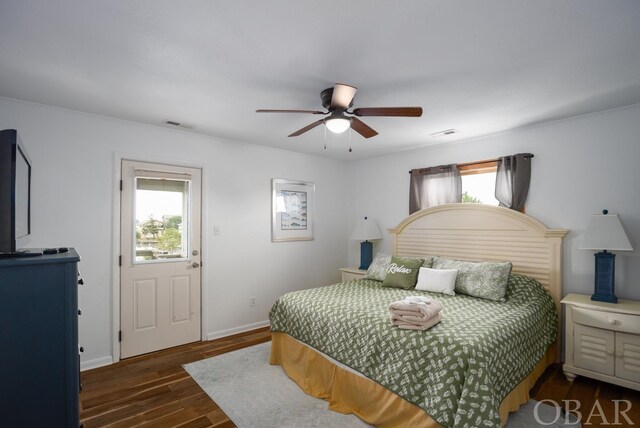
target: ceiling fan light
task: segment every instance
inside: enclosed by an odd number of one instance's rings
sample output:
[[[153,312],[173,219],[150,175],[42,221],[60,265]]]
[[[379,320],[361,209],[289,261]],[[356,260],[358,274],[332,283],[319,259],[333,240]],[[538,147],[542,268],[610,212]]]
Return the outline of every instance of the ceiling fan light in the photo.
[[[331,132],[336,133],[341,133],[345,132],[349,128],[351,124],[351,120],[347,118],[343,117],[336,117],[334,118],[330,118],[325,121],[325,125]]]

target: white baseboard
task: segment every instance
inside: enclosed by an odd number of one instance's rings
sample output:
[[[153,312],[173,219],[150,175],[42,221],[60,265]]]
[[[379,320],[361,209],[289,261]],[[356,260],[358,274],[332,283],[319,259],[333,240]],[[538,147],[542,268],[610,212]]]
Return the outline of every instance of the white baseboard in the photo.
[[[211,332],[206,335],[206,340],[212,340],[221,338],[244,332],[269,326],[270,324],[269,320],[267,320],[228,329]],[[103,357],[85,361],[81,361],[80,367],[81,371],[84,371],[96,368],[113,364],[114,360],[112,356]]]
[[[206,335],[207,340],[213,340],[256,329],[269,326],[270,324],[269,320],[264,320],[266,321],[262,321],[242,326],[236,327],[229,329],[210,332]]]
[[[99,358],[85,361],[81,361],[80,366],[80,370],[83,371],[96,368],[113,364],[113,360],[112,356],[107,356]]]

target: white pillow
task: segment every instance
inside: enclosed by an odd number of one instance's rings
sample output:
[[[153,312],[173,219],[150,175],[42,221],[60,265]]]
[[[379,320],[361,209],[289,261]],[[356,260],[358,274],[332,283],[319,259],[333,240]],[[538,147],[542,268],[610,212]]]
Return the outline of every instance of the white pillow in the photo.
[[[418,279],[415,288],[417,290],[434,292],[451,295],[455,295],[454,290],[458,271],[454,269],[436,269],[421,267],[419,271]]]

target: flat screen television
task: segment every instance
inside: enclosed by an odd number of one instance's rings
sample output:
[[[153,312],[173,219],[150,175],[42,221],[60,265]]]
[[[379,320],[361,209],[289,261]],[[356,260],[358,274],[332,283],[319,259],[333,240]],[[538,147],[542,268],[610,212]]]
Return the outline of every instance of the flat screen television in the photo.
[[[28,241],[31,230],[31,161],[15,130],[11,129],[0,131],[0,254],[6,255],[17,254],[22,254],[21,250]]]

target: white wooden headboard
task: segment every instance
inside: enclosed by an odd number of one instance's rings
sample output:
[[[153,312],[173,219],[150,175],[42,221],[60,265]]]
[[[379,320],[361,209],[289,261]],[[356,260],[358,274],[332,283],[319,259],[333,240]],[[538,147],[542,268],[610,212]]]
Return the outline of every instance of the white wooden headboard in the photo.
[[[561,229],[549,229],[538,221],[524,214],[506,208],[477,204],[446,204],[422,210],[409,216],[394,229],[389,229],[391,236],[392,254],[400,256],[439,256],[461,260],[480,261],[512,261],[513,271],[537,279],[553,298],[560,314],[560,301],[562,297],[562,240],[568,231]]]

